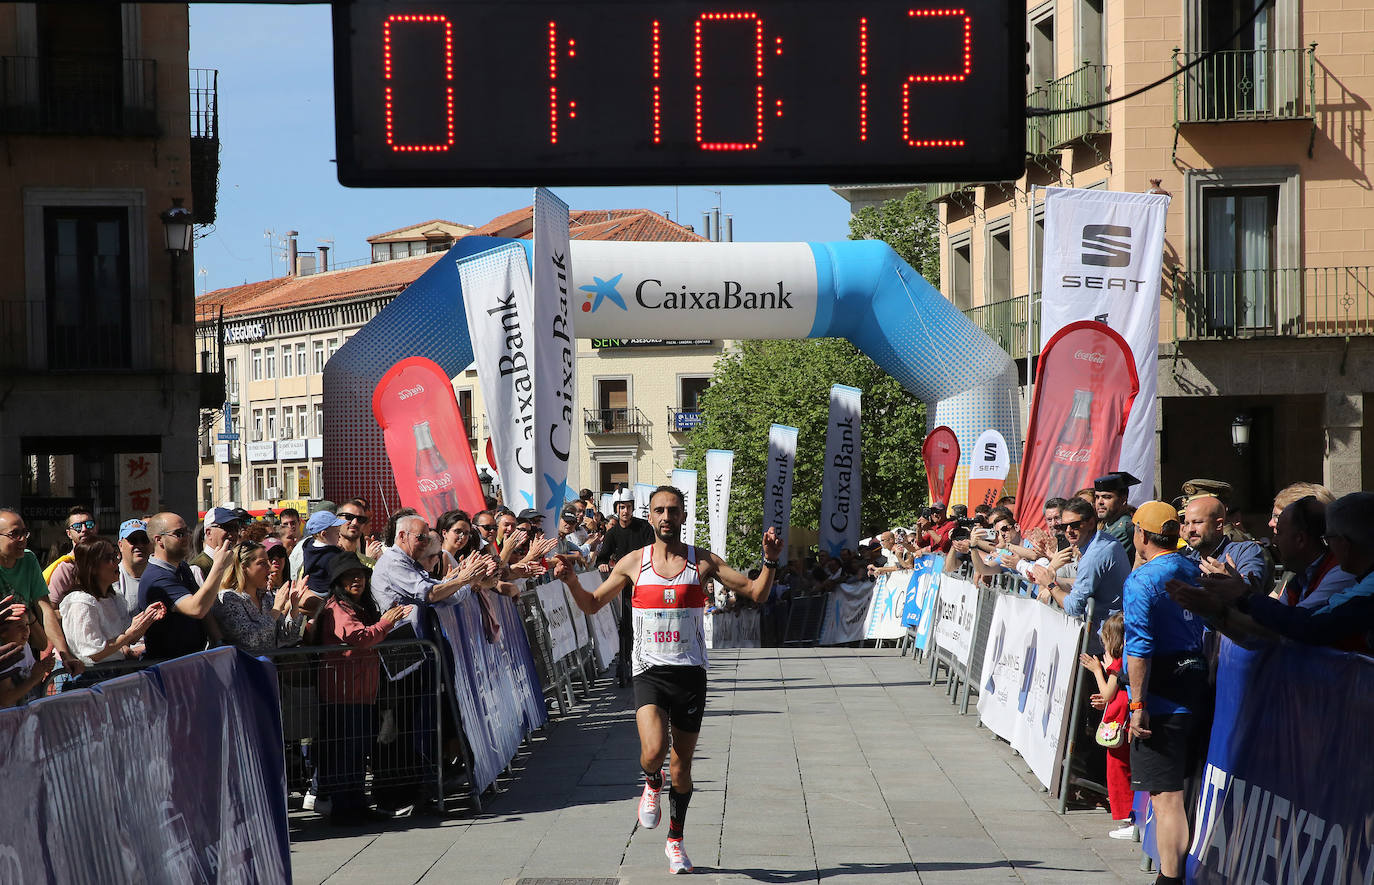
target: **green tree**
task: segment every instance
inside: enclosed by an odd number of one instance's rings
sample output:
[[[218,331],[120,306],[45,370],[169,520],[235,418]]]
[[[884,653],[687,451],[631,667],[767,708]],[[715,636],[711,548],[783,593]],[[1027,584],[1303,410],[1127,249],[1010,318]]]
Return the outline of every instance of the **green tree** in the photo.
[[[702,423],[690,435],[686,449],[686,466],[702,472],[707,449],[727,449],[735,451],[728,529],[728,559],[741,568],[756,564],[761,542],[768,431],[772,423],[790,424],[801,431],[793,482],[792,525],[814,529],[818,527],[830,385],[840,382],[863,390],[861,532],[865,536],[893,524],[913,522],[926,495],[925,474],[920,452],[925,433],[924,405],[849,342],[841,339],[743,341],[717,361],[712,384],[701,396]],[[698,522],[704,538],[706,530],[705,472],[701,473]]]
[[[888,243],[901,258],[938,289],[940,280],[939,247],[939,222],[936,210],[927,203],[924,191],[918,188],[911,191],[904,197],[888,200],[879,205],[866,207],[853,214],[850,219],[850,239],[879,239]]]

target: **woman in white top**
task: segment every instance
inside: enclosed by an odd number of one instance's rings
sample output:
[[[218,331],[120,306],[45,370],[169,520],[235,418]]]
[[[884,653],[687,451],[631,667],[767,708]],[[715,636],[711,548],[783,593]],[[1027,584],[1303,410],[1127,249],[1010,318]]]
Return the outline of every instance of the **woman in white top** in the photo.
[[[114,588],[118,578],[120,556],[112,542],[99,537],[78,543],[74,552],[75,582],[59,605],[63,631],[72,650],[88,665],[138,656],[134,648],[152,624],[165,616],[163,603],[155,603],[131,619],[123,598]]]

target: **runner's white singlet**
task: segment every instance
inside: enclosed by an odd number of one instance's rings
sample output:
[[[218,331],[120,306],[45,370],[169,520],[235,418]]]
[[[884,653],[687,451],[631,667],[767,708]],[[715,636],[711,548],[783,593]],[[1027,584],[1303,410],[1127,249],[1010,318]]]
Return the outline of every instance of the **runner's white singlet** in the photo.
[[[684,568],[676,577],[666,578],[657,573],[653,565],[653,544],[641,550],[641,565],[632,596],[634,643],[632,657],[633,673],[637,675],[656,665],[708,667],[704,627],[705,594],[701,586],[695,547],[689,545]]]

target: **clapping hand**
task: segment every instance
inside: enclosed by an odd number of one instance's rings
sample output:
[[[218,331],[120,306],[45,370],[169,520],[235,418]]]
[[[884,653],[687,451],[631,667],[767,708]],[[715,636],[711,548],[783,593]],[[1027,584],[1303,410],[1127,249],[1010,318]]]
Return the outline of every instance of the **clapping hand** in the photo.
[[[1073,560],[1074,556],[1075,548],[1070,546],[1056,552],[1050,556],[1050,569],[1055,572],[1062,568]]]
[[[367,556],[375,561],[383,554],[385,547],[379,539],[374,539],[367,544],[366,552]]]
[[[1079,657],[1080,664],[1094,674],[1101,674],[1103,671],[1103,666],[1101,660],[1095,656],[1087,653],[1082,653]]]
[[[23,621],[26,613],[26,606],[11,595],[0,599],[0,624]]]
[[[390,608],[380,618],[391,626],[410,615],[413,609],[413,605],[401,605]]]
[[[563,554],[553,557],[553,573],[555,578],[563,581],[567,581],[575,579],[574,557],[568,554]]]
[[[166,613],[165,603],[155,601],[132,618],[130,630],[125,634],[131,641],[135,641],[143,636],[152,624],[162,619]]]

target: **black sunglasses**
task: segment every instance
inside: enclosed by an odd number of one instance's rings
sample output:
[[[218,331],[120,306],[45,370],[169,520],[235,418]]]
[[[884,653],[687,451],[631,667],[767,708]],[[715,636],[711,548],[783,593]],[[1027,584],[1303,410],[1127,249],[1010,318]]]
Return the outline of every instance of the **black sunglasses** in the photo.
[[[70,530],[74,530],[91,529],[96,527],[97,525],[96,521],[92,519],[71,523],[66,527]]]
[[[339,513],[338,517],[347,521],[356,521],[362,525],[367,525],[370,521],[370,517],[365,515],[348,513]]]
[[[1059,524],[1061,529],[1065,531],[1073,530],[1076,531],[1081,531],[1081,527],[1084,521],[1083,518],[1072,522],[1061,521]]]

